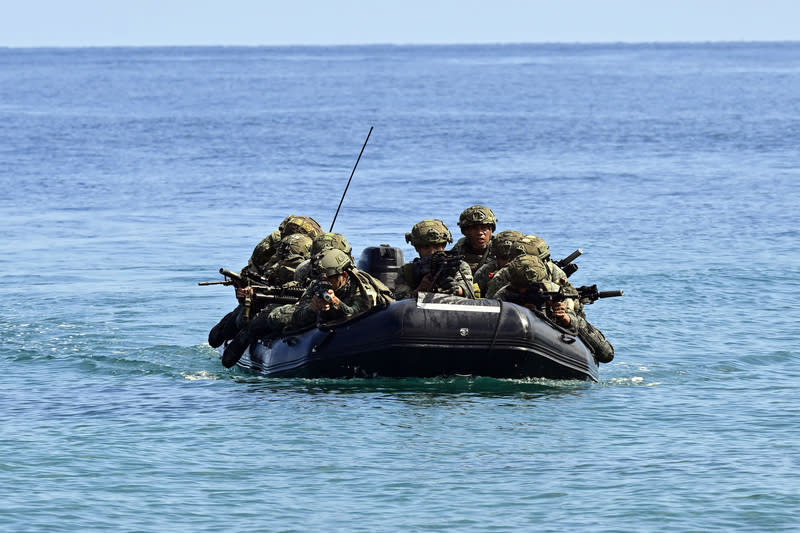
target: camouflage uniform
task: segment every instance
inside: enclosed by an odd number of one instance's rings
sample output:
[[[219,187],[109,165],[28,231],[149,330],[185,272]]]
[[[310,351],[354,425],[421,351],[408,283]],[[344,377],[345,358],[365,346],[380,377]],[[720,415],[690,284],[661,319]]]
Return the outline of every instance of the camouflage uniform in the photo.
[[[242,337],[242,343],[247,338],[258,335],[268,314],[278,304],[271,304],[254,299],[248,307],[240,303],[234,310],[226,315],[209,333],[209,344],[214,347],[218,347],[228,340],[238,337]],[[259,281],[264,284],[276,287],[285,287],[294,281],[295,267],[310,255],[311,239],[303,234],[296,233],[283,238],[276,247],[270,263],[260,269]]]
[[[491,241],[490,252],[490,259],[476,270],[473,275],[473,279],[479,288],[479,297],[486,297],[489,283],[493,277],[495,272],[502,268],[501,261],[503,266],[510,260],[509,253],[514,242],[524,237],[521,232],[513,230],[506,230],[496,234]]]
[[[547,292],[565,292],[569,294],[573,293],[576,299],[579,293],[572,287],[566,287],[557,283],[547,280],[548,273],[545,265],[537,256],[526,255],[515,258],[508,266],[509,283],[497,291],[495,298],[499,300],[512,301],[519,301],[523,294],[519,289],[534,281],[540,283]],[[567,313],[570,321],[569,325],[558,324],[579,337],[589,348],[598,362],[607,363],[614,359],[614,348],[605,338],[601,331],[590,324],[585,318],[568,309]],[[555,322],[549,306],[545,311],[548,318]]]
[[[457,295],[469,298],[475,298],[474,287],[471,269],[465,261],[461,260],[454,268],[447,267],[439,273],[432,273],[435,278],[432,285],[427,291]],[[424,246],[444,246],[452,241],[452,237],[447,226],[439,219],[426,219],[413,226],[412,231],[406,234],[406,241],[412,244],[418,251]],[[425,263],[431,267],[438,258],[430,258],[418,258],[413,261],[402,266],[395,281],[394,295],[398,299],[415,298],[417,290],[426,275],[421,272],[421,266]]]
[[[530,234],[512,242],[508,251],[508,256],[510,260],[523,255],[533,255],[538,257],[544,265],[546,272],[546,280],[574,290],[574,288],[561,268],[556,265],[550,258],[550,249],[546,242],[538,236]],[[510,282],[508,266],[494,272],[487,286],[485,297],[497,299],[496,294],[498,290]],[[578,298],[571,298],[565,301],[569,311],[573,311],[583,317],[583,306]]]
[[[313,218],[304,216],[288,215],[281,223],[278,228],[259,242],[254,249],[246,267],[241,272],[242,277],[263,277],[270,264],[279,244],[283,238],[296,234],[301,234],[313,239],[323,233],[321,227]]]
[[[444,293],[458,295],[468,298],[475,298],[474,285],[471,270],[466,262],[460,261],[457,270],[441,277],[437,280],[436,285],[430,292]],[[397,300],[416,297],[416,289],[422,280],[417,264],[411,262],[403,265],[400,270],[396,279],[394,293]]]
[[[384,306],[394,301],[390,290],[380,281],[365,272],[359,271],[353,267],[348,272],[349,276],[344,286],[334,291],[335,296],[341,301],[339,307],[325,312],[321,312],[319,319],[323,322],[330,322],[347,319],[366,313],[377,306]],[[292,329],[300,329],[311,325],[317,322],[317,313],[311,307],[311,300],[313,296],[313,287],[309,287],[296,305],[290,321],[287,326]],[[273,326],[284,326],[281,322],[287,316],[284,309],[273,314]]]

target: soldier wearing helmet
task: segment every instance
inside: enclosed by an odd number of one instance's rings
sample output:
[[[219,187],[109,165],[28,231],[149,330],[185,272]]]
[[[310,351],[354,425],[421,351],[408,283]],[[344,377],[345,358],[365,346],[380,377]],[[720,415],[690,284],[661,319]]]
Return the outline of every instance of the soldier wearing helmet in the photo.
[[[545,266],[546,274],[545,279],[550,282],[574,289],[568,279],[566,274],[550,259],[550,246],[539,236],[530,234],[522,237],[514,241],[507,247],[500,246],[502,253],[506,253],[509,261],[521,255],[534,255],[540,259]],[[508,265],[495,272],[490,280],[486,289],[486,298],[495,298],[498,290],[510,281],[509,276]],[[565,300],[568,311],[574,311],[578,314],[583,315],[583,306],[578,298],[570,298]]]
[[[292,214],[284,218],[279,227],[259,242],[254,249],[247,264],[240,272],[240,277],[249,283],[262,284],[283,284],[292,280],[294,270],[310,253],[302,250],[310,240],[322,233],[322,229],[312,217],[298,216]],[[211,346],[216,348],[236,336],[238,331],[244,327],[259,309],[253,308],[251,303],[253,291],[249,287],[237,288],[236,295],[240,303],[235,309],[223,317],[210,331],[208,341]],[[284,243],[283,257],[275,257],[284,239],[293,235],[299,235],[305,238],[294,238],[291,243]]]
[[[216,333],[220,336],[228,336],[217,345],[223,344],[227,340],[231,340],[230,346],[237,345],[231,350],[235,351],[242,347],[238,357],[249,344],[262,336],[263,332],[269,329],[269,315],[280,303],[257,297],[256,291],[250,286],[236,289],[237,298],[242,302],[239,307],[239,314],[234,316],[231,323],[227,323],[222,327],[229,329],[216,332],[212,328],[212,334]],[[275,252],[269,265],[263,270],[262,283],[272,289],[283,290],[295,286],[294,277],[295,267],[310,256],[312,241],[309,237],[301,233],[296,233],[284,237],[278,244]],[[249,304],[248,313],[244,313],[245,306]],[[213,346],[210,334],[209,343]],[[233,325],[237,327],[233,332]],[[216,337],[215,342],[221,340]],[[229,353],[227,348],[225,353]]]
[[[492,234],[496,229],[497,219],[494,213],[490,208],[479,205],[475,205],[466,209],[460,214],[458,224],[464,237],[457,242],[451,251],[460,255],[464,256],[464,261],[468,263],[473,273],[481,266],[489,260],[490,246],[492,239]]]
[[[249,344],[263,338],[270,338],[280,334],[284,328],[301,329],[315,324],[349,319],[366,313],[375,308],[384,307],[394,301],[390,290],[380,281],[366,273],[357,270],[350,255],[339,249],[330,248],[323,251],[314,258],[313,271],[319,275],[318,281],[307,288],[297,303],[277,307],[270,312],[266,320],[261,322],[262,328],[256,332],[251,331],[250,338],[238,336],[225,349],[222,360],[224,366],[231,367],[239,360]]]
[[[338,249],[343,251],[352,258],[352,248],[347,240],[342,234],[330,232],[315,237],[311,246],[311,257],[296,267],[294,276],[294,280],[303,286],[307,286],[313,281],[312,268],[312,258],[317,256],[322,252],[328,249]]]
[[[415,297],[420,292],[436,292],[471,298],[475,297],[471,271],[468,264],[462,260],[455,254],[444,252],[446,245],[452,242],[452,237],[448,228],[440,219],[426,219],[415,224],[410,232],[406,234],[406,241],[415,247],[419,257],[401,267],[395,283],[395,298],[402,299]]]
[[[313,259],[313,271],[317,273],[320,282],[328,284],[324,291],[320,293],[320,286],[316,283],[307,289],[297,305],[289,325],[293,328],[301,328],[313,324],[317,321],[328,322],[348,319],[368,312],[375,307],[384,307],[394,301],[390,290],[379,280],[367,273],[358,270],[355,266],[351,255],[337,248],[330,248],[323,251]]]
[[[515,230],[504,230],[494,235],[490,247],[490,259],[476,270],[473,276],[474,281],[479,287],[480,296],[484,297],[487,293],[488,287],[496,272],[506,265],[510,259],[511,247],[518,240],[525,236],[520,232]]]
[[[544,311],[549,320],[579,336],[593,353],[596,360],[605,363],[610,362],[614,355],[613,346],[605,338],[601,331],[590,324],[585,318],[568,309],[567,300],[578,297],[578,292],[574,287],[561,285],[548,280],[548,273],[545,263],[536,255],[520,255],[507,264],[509,282],[500,289],[494,297],[499,300],[508,301],[522,305],[534,311]]]

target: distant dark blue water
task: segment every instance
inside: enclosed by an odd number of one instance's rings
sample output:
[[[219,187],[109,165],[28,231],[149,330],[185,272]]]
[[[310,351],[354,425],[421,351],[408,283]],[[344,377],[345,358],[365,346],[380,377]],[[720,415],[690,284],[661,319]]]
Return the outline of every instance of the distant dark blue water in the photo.
[[[800,378],[798,350],[800,155],[800,43],[675,45],[553,45],[398,47],[0,49],[0,277],[0,530],[15,531],[796,531],[800,504]],[[402,236],[420,218],[441,217],[454,231],[460,210],[477,202],[493,207],[503,228],[544,236],[557,258],[583,247],[575,283],[625,290],[625,297],[597,302],[587,312],[617,348],[615,361],[601,367],[601,383],[449,379],[427,380],[278,380],[225,370],[205,340],[210,327],[235,304],[230,288],[197,286],[198,281],[218,279],[218,267],[243,267],[254,245],[289,213],[314,216],[327,229],[369,126],[375,127],[335,225],[356,248],[388,242],[413,255]]]

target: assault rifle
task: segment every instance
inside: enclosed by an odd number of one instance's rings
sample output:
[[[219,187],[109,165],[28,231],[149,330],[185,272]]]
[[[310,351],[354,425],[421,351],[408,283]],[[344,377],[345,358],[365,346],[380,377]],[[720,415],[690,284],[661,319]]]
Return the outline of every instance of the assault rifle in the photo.
[[[268,286],[270,281],[263,277],[250,274],[243,276],[224,268],[220,268],[218,272],[226,278],[221,281],[210,281],[200,282],[197,284],[201,286],[218,285],[223,285],[228,286],[232,285],[236,288],[243,288],[249,286],[254,288]]]
[[[533,306],[539,311],[544,312],[548,303],[561,301],[574,296],[566,293],[563,286],[557,291],[549,291],[543,282],[530,282],[524,290],[512,291],[507,294],[505,299],[509,302],[524,306]]]
[[[415,258],[412,263],[418,279],[430,274],[431,284],[430,292],[435,292],[438,287],[438,283],[441,278],[452,277],[458,272],[463,256],[455,254],[451,254],[444,251],[437,251],[428,256]]]
[[[221,281],[207,281],[198,283],[199,286],[219,285],[223,285],[227,286],[232,285],[237,288],[243,288],[249,285],[245,279],[238,274],[224,268],[220,268],[218,272],[226,278]]]
[[[581,302],[585,304],[589,304],[593,303],[599,299],[613,297],[619,297],[624,295],[624,290],[598,291],[596,284],[589,286],[583,286],[576,288]]]
[[[254,300],[262,304],[288,304],[297,302],[303,293],[305,289],[299,286],[291,287],[284,287],[265,284],[266,278],[256,279],[262,283],[252,283],[252,276],[245,277],[222,267],[218,271],[226,278],[221,281],[198,282],[200,286],[216,285],[233,286],[238,289],[248,287],[253,288],[253,293],[239,300],[243,307],[243,318],[246,324],[251,316],[251,311],[256,311],[263,306],[259,305],[257,309],[252,309]]]
[[[571,263],[584,252],[579,248],[573,252],[566,257],[560,260],[553,262],[563,270],[567,277],[571,276],[574,272],[578,270],[578,265]]]
[[[563,301],[568,298],[578,298],[584,304],[589,304],[593,303],[599,299],[623,296],[624,290],[598,291],[596,284],[588,286],[582,286],[574,289],[562,286],[558,291],[548,291],[542,282],[531,282],[525,291],[514,292],[509,294],[508,300],[521,305],[532,304],[539,308],[543,308],[546,303]]]

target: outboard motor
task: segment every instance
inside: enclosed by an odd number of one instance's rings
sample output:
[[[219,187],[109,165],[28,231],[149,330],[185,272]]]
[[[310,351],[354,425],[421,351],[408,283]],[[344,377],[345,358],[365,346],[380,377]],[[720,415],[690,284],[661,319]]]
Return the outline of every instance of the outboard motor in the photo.
[[[362,252],[357,264],[357,268],[368,273],[381,281],[393,291],[395,288],[395,282],[399,272],[404,262],[403,253],[401,249],[392,247],[388,244],[382,244],[379,246],[367,247]]]

